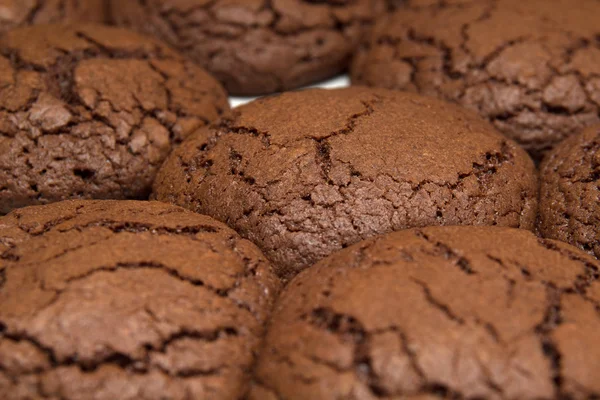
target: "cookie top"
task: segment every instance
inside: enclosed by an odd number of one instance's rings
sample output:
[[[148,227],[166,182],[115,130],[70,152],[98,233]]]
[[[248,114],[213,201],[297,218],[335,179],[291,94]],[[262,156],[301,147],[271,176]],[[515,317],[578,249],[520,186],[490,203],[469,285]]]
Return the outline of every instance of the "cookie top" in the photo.
[[[376,234],[410,227],[434,225],[493,224],[532,229],[537,207],[537,180],[533,164],[525,152],[476,116],[454,105],[418,95],[388,90],[355,87],[338,90],[309,90],[265,98],[235,109],[218,123],[195,133],[169,157],[157,176],[153,196],[217,218],[225,222],[258,245],[286,277],[339,249]]]
[[[29,237],[0,254],[0,267],[3,279],[0,283],[0,393],[9,393],[9,398],[112,399],[138,399],[241,398],[249,386],[248,372],[254,360],[265,322],[278,288],[278,281],[264,257],[256,247],[219,222],[174,206],[153,202],[115,201],[71,201],[16,210],[0,220],[4,226],[14,225]]]
[[[600,3],[596,0],[581,0],[575,4],[570,0],[459,0],[453,1],[411,0],[407,5],[377,27],[369,45],[361,50],[355,60],[352,70],[353,83],[414,91],[455,101],[478,112],[490,120],[498,129],[521,144],[538,160],[551,148],[563,139],[578,132],[584,127],[600,121],[600,30],[598,26]]]
[[[432,227],[393,233],[363,242],[335,254],[297,276],[286,288],[276,306],[256,370],[256,386],[253,399],[428,399],[451,398],[509,399],[592,398],[600,393],[598,331],[600,327],[600,285],[597,280],[600,263],[582,251],[561,242],[539,239],[528,231],[496,227]]]
[[[203,66],[222,82],[229,92],[236,95],[257,95],[292,89],[333,76],[346,68],[358,43],[370,28],[376,15],[381,14],[385,8],[385,0],[323,1],[295,0],[176,0],[133,1],[111,0],[113,19],[117,23],[161,38]]]
[[[105,0],[0,0],[0,33],[5,32],[18,27],[36,24],[41,24],[61,22],[79,22],[83,21],[92,22],[104,22],[107,17]]]
[[[228,106],[226,94],[220,85],[203,70],[157,41],[121,29],[90,25],[39,25],[14,30],[0,37],[0,213],[6,213],[13,208],[56,201],[69,198],[147,198],[157,169],[173,146],[191,131],[218,117]]]
[[[600,205],[598,201],[600,194],[600,125],[595,125],[585,130],[581,133],[564,141],[550,153],[541,166],[540,178],[541,182],[541,188],[539,230],[543,236],[568,242],[600,258],[600,229],[598,222],[600,218]]]

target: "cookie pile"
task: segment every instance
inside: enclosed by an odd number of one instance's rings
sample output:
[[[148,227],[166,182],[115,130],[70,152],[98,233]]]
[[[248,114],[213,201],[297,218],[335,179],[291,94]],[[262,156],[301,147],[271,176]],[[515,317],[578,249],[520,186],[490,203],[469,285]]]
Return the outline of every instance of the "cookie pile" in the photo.
[[[348,399],[594,399],[600,397],[600,260],[600,3],[596,0],[367,0],[337,1],[280,0],[0,1],[0,400],[99,400],[220,399],[245,400]],[[298,88],[350,71],[352,87],[332,90]],[[227,95],[268,95],[231,110]]]

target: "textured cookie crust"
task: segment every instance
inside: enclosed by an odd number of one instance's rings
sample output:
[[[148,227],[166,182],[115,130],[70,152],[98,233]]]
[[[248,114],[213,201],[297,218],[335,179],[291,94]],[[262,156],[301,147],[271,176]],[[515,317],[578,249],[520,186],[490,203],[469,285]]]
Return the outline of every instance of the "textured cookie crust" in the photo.
[[[231,94],[244,95],[257,95],[292,89],[330,77],[346,69],[357,45],[371,27],[375,16],[381,14],[386,6],[383,0],[329,0],[325,1],[299,0],[154,0],[147,1],[132,0],[112,0],[112,13],[115,23],[158,36],[203,66],[222,82]]]
[[[495,227],[435,227],[398,232],[368,240],[335,254],[300,274],[288,285],[276,306],[257,368],[252,400],[337,399],[373,400],[380,399],[590,399],[600,395],[600,349],[597,338],[600,327],[600,285],[597,280],[600,263],[580,250],[561,242],[539,239],[528,231]]]
[[[16,210],[1,220],[4,225],[12,225],[23,231],[29,238],[2,252],[0,262],[0,389],[3,399],[101,400],[178,399],[240,399],[249,387],[249,375],[262,334],[264,324],[278,289],[278,281],[264,257],[256,247],[219,222],[171,205],[129,201],[71,201]]]
[[[539,231],[545,237],[564,241],[572,244],[600,258],[600,205],[599,201],[600,191],[600,125],[596,125],[585,130],[580,134],[566,140],[550,153],[542,165],[540,174],[541,184]]]
[[[575,3],[571,0],[455,0],[451,1],[423,0],[411,0],[407,6],[376,27],[371,43],[360,50],[352,68],[352,79],[354,83],[414,91],[455,101],[478,112],[487,118],[501,131],[524,146],[537,159],[561,140],[600,120],[600,27],[598,20],[600,13],[600,2],[596,0],[582,0]]]
[[[486,122],[454,105],[413,94],[387,90],[354,87],[340,90],[311,90],[265,98],[236,109],[216,125],[197,131],[169,157],[157,176],[153,195],[156,199],[174,203],[221,220],[257,244],[279,269],[281,275],[287,277],[335,251],[376,234],[412,227],[435,225],[491,224],[532,229],[537,208],[537,177],[532,162],[524,151],[498,133]]]
[[[62,22],[104,22],[107,17],[107,3],[103,0],[0,0],[0,33],[23,26],[39,24]]]
[[[40,25],[14,30],[0,37],[0,213],[7,213],[13,208],[74,198],[147,198],[157,170],[175,143],[179,142],[190,132],[216,118],[228,107],[226,95],[221,86],[202,69],[185,60],[161,43],[121,29],[90,25]]]

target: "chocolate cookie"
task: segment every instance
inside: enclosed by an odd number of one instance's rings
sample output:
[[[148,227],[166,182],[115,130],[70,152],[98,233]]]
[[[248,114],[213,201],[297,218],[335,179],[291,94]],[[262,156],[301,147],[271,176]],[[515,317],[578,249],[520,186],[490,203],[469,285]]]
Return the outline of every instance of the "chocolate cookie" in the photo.
[[[600,326],[600,285],[598,281],[599,262],[575,248],[561,242],[539,239],[528,231],[496,227],[432,227],[393,233],[363,242],[329,257],[296,277],[287,287],[277,303],[257,367],[252,400],[297,399],[568,399],[594,398],[600,395],[600,350],[597,339]]]
[[[522,149],[498,133],[486,122],[454,105],[418,95],[387,90],[354,87],[340,90],[310,90],[265,98],[233,110],[232,114],[213,126],[197,131],[169,157],[157,176],[153,196],[214,217],[225,222],[258,245],[279,269],[280,276],[288,277],[335,251],[376,234],[412,227],[433,225],[492,224],[532,229],[537,209],[537,181],[533,163]]]
[[[61,22],[79,22],[83,21],[94,22],[105,22],[107,15],[107,9],[105,0],[0,0],[0,33],[22,26],[38,24]]]
[[[346,69],[357,44],[371,26],[375,16],[380,14],[386,6],[383,0],[323,1],[299,0],[218,0],[214,1],[196,0],[173,0],[133,1],[112,0],[112,12],[115,22],[156,36],[166,41],[203,66],[221,81],[230,93],[238,95],[257,95],[292,89],[330,77]]]
[[[240,399],[249,388],[249,372],[279,283],[264,257],[255,246],[213,219],[162,203],[125,201],[71,201],[16,210],[3,219],[3,224],[16,226],[29,237],[0,255],[2,278],[0,282],[0,393],[8,400],[41,398],[71,400],[80,399]]]
[[[596,0],[582,0],[575,3],[570,0],[468,0],[448,1],[412,0],[403,8],[378,26],[369,45],[360,51],[352,68],[352,79],[354,83],[414,91],[455,101],[478,112],[489,120],[501,131],[521,144],[538,160],[551,148],[563,139],[578,132],[584,127],[600,121],[600,29],[598,25],[600,2]]]
[[[158,42],[121,29],[89,25],[40,25],[12,31],[0,38],[0,213],[6,213],[14,208],[72,198],[147,198],[157,170],[174,144],[178,143],[190,132],[216,118],[228,107],[226,95],[221,86],[204,71]]]
[[[545,237],[561,240],[572,244],[600,258],[600,205],[598,201],[600,193],[600,124],[585,130],[580,134],[570,138],[559,145],[548,156],[541,167],[541,189],[539,231]]]

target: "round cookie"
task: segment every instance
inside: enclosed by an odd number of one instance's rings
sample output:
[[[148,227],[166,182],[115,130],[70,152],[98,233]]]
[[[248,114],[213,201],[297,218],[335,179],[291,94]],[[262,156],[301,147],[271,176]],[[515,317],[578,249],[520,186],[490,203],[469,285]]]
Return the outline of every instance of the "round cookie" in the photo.
[[[566,140],[554,149],[542,163],[540,172],[541,186],[539,230],[544,237],[560,240],[570,243],[600,258],[600,205],[598,201],[600,194],[600,124],[586,129],[581,133]]]
[[[279,282],[268,263],[256,247],[219,222],[174,206],[153,202],[81,200],[18,209],[2,219],[5,225],[14,225],[29,237],[0,255],[0,391],[7,400],[47,398],[68,400],[85,399],[111,400],[206,399],[239,399],[247,392],[250,382],[249,374]]]
[[[14,30],[0,37],[0,213],[6,213],[15,208],[73,198],[121,199],[132,198],[147,198],[157,170],[173,146],[178,143],[190,132],[216,118],[228,107],[227,97],[221,86],[203,70],[157,41],[121,29],[90,25],[38,25]]]
[[[528,231],[497,227],[432,227],[393,233],[365,241],[335,254],[302,273],[289,283],[276,305],[255,373],[257,379],[251,400],[338,399],[372,400],[377,399],[572,399],[595,398],[600,394],[600,349],[597,340],[600,323],[600,285],[598,281],[599,262],[578,249],[560,242],[540,239]]]
[[[278,268],[281,276],[288,277],[335,251],[376,234],[412,227],[435,225],[500,225],[533,229],[537,207],[537,179],[533,164],[525,152],[493,129],[488,123],[454,105],[418,95],[388,90],[356,87],[332,91],[316,89],[264,98],[237,109],[214,125],[197,131],[166,160],[155,181],[153,198],[174,203],[221,220],[257,244]]]
[[[363,47],[355,59],[352,69],[352,82],[359,84],[414,91],[450,100],[477,111],[492,122],[499,130],[522,145],[538,160],[550,149],[563,139],[600,120],[600,30],[598,26],[600,2],[596,0],[581,0],[575,6],[572,0],[465,0],[447,1],[411,0],[406,6],[376,27],[369,45]]]
[[[62,22],[79,22],[83,21],[94,22],[105,22],[107,16],[106,4],[104,0],[0,0],[0,33],[2,33],[18,27],[29,25]]]
[[[328,1],[288,0],[218,0],[214,1],[198,0],[154,0],[142,2],[132,1],[110,0],[112,4],[112,17],[116,23],[157,36],[199,63],[220,80],[232,95],[256,95],[288,90],[331,77],[347,68],[351,57],[359,42],[370,28],[376,16],[384,12],[385,4],[383,0]]]

